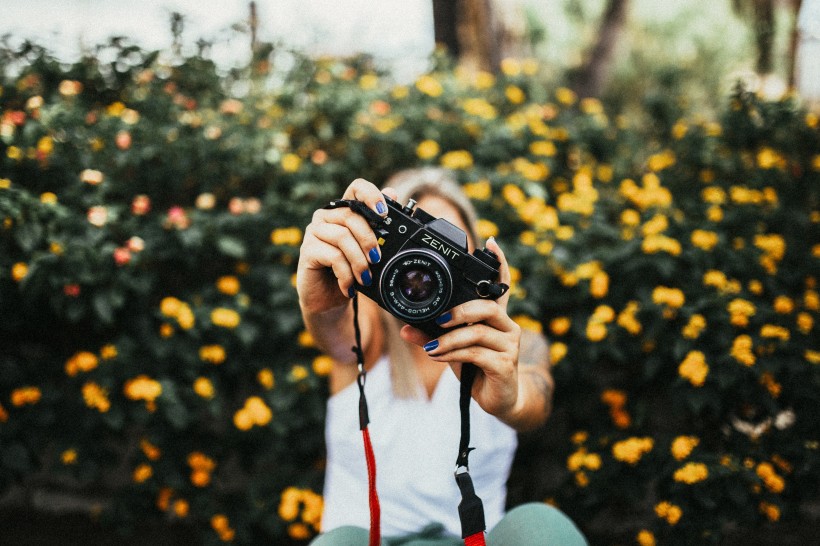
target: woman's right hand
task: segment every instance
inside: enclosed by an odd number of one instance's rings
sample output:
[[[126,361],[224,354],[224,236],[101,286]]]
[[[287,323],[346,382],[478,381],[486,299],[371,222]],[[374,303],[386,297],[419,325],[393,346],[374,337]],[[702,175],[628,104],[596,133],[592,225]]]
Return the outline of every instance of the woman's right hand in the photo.
[[[315,212],[310,223],[306,228],[300,252],[297,274],[297,290],[302,311],[307,314],[319,313],[346,305],[354,293],[354,281],[368,286],[373,280],[368,266],[381,260],[381,254],[375,233],[364,218],[346,207],[330,210],[320,209]],[[387,206],[381,191],[373,184],[363,179],[356,179],[348,187],[341,198],[361,201],[382,216],[387,216]]]

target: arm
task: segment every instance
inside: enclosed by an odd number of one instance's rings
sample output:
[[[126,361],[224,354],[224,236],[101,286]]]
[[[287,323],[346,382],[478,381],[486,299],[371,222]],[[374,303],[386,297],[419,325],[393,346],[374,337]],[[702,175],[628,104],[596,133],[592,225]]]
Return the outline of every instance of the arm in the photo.
[[[472,391],[473,398],[487,412],[519,431],[529,430],[542,425],[550,414],[553,382],[549,369],[546,342],[542,337],[529,333],[523,336],[521,329],[506,313],[509,293],[496,300],[472,300],[450,310],[451,318],[441,324],[445,328],[460,325],[466,326],[452,329],[433,342],[419,330],[406,325],[402,330],[402,337],[409,342],[422,346],[433,360],[450,364],[456,374],[460,376],[462,362],[472,362],[479,368]],[[487,242],[488,248],[497,254],[501,263],[500,281],[509,284],[510,272],[505,256],[493,239]]]
[[[346,208],[330,210],[320,209],[314,213],[311,223],[307,226],[300,252],[297,274],[297,289],[303,320],[319,348],[340,364],[355,363],[355,358],[350,349],[354,343],[353,314],[351,298],[354,293],[354,282],[365,284],[370,282],[369,264],[377,262],[381,257],[376,238],[371,228],[362,217]],[[387,211],[381,192],[373,184],[358,178],[345,191],[343,198],[360,200],[382,215]],[[366,353],[373,348],[379,319],[372,309],[362,307],[360,314],[363,349]]]

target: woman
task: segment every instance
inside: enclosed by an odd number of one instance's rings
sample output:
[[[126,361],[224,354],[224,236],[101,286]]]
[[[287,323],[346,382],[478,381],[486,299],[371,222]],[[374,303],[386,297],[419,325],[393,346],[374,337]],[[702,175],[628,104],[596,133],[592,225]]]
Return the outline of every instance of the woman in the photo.
[[[366,297],[360,298],[359,313],[364,359],[368,371],[366,387],[378,476],[382,529],[387,544],[461,544],[457,507],[461,496],[453,478],[454,461],[458,451],[459,434],[458,381],[462,362],[473,362],[479,370],[472,388],[471,424],[473,452],[470,459],[471,477],[484,504],[489,544],[506,545],[548,544],[549,535],[559,544],[586,544],[577,529],[560,512],[542,504],[524,505],[504,516],[506,484],[516,445],[516,433],[543,425],[550,411],[553,382],[549,372],[546,342],[542,337],[523,331],[506,313],[508,294],[496,300],[476,299],[448,310],[436,320],[444,329],[459,326],[432,340],[418,329],[403,324]],[[328,455],[322,535],[313,543],[317,546],[367,544],[369,517],[364,451],[358,433],[358,398],[356,358],[350,349],[354,342],[353,311],[354,281],[366,286],[374,281],[368,266],[382,259],[376,236],[364,218],[348,209],[318,210],[305,232],[298,268],[297,285],[303,318],[317,345],[335,360],[331,373],[326,436]],[[401,172],[389,181],[383,193],[403,204],[410,198],[434,217],[445,218],[466,232],[471,253],[477,240],[475,210],[446,170],[421,169]],[[382,216],[388,212],[381,190],[360,178],[349,185],[342,198],[359,200]],[[491,238],[486,245],[500,260],[500,282],[510,285],[510,270],[500,246]]]

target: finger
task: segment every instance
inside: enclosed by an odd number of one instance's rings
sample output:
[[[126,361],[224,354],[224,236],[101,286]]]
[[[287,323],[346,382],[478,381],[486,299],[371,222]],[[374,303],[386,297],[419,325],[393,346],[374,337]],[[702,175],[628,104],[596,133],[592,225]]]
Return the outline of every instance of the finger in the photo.
[[[346,208],[341,208],[330,210],[323,210],[321,215],[314,215],[313,225],[319,226],[323,223],[336,224],[349,230],[358,243],[370,263],[378,263],[381,258],[381,253],[376,236],[372,229],[364,218]]]
[[[452,328],[461,325],[466,325],[478,323],[483,323],[503,332],[511,332],[515,330],[517,325],[507,314],[505,308],[496,301],[483,299],[475,299],[464,303],[439,316],[435,322],[444,328]]]
[[[321,268],[327,270],[331,270],[338,283],[340,289],[344,295],[350,297],[351,295],[350,289],[354,286],[355,279],[353,271],[343,253],[338,247],[324,242],[316,238],[305,254],[309,254],[308,258],[308,262],[311,268],[317,269]]]
[[[470,347],[483,347],[500,353],[517,353],[517,344],[509,335],[493,328],[480,323],[469,326],[452,330],[444,334],[432,342],[424,346],[430,356],[441,355],[453,351]]]
[[[329,223],[322,223],[313,227],[311,232],[318,240],[340,250],[341,256],[335,254],[335,259],[331,266],[335,266],[338,260],[344,260],[355,273],[360,283],[367,286],[372,282],[372,277],[369,271],[369,264],[366,256],[359,243],[346,227]]]
[[[405,341],[422,347],[432,340],[430,336],[418,329],[409,325],[404,325],[400,331],[400,337]]]
[[[512,281],[511,271],[504,252],[498,244],[494,237],[490,237],[485,245],[487,249],[495,253],[500,263],[499,274],[499,282],[511,287]],[[511,291],[507,289],[507,292],[499,298],[496,301],[506,310]]]
[[[344,193],[343,199],[351,199],[360,201],[364,203],[370,208],[383,216],[387,214],[388,210],[383,194],[374,184],[362,178],[358,178],[349,185]]]

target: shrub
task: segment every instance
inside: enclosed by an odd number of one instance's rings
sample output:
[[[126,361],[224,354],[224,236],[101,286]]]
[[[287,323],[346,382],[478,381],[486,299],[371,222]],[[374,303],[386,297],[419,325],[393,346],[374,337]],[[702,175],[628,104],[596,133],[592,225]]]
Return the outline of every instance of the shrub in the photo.
[[[5,53],[6,67],[0,89],[0,316],[0,487],[53,482],[84,492],[104,487],[112,500],[106,514],[122,530],[145,518],[188,521],[208,543],[307,539],[316,532],[321,508],[322,428],[329,360],[315,351],[301,323],[293,282],[299,243],[311,212],[360,175],[379,183],[395,169],[428,163],[453,168],[482,213],[482,235],[496,235],[515,268],[511,312],[522,325],[549,335],[556,389],[555,416],[537,443],[536,497],[560,504],[596,542],[717,542],[729,525],[755,526],[798,516],[802,503],[817,499],[818,308],[820,137],[817,117],[800,111],[790,98],[769,104],[738,88],[721,120],[681,118],[662,130],[644,130],[644,120],[615,115],[594,99],[579,100],[568,90],[543,88],[535,61],[506,60],[498,77],[440,68],[407,85],[393,84],[365,60],[314,60],[276,50],[240,75],[222,76],[208,60],[193,56],[170,63],[155,54],[116,44],[110,51],[64,67],[39,49]],[[251,91],[232,93],[238,81]]]

